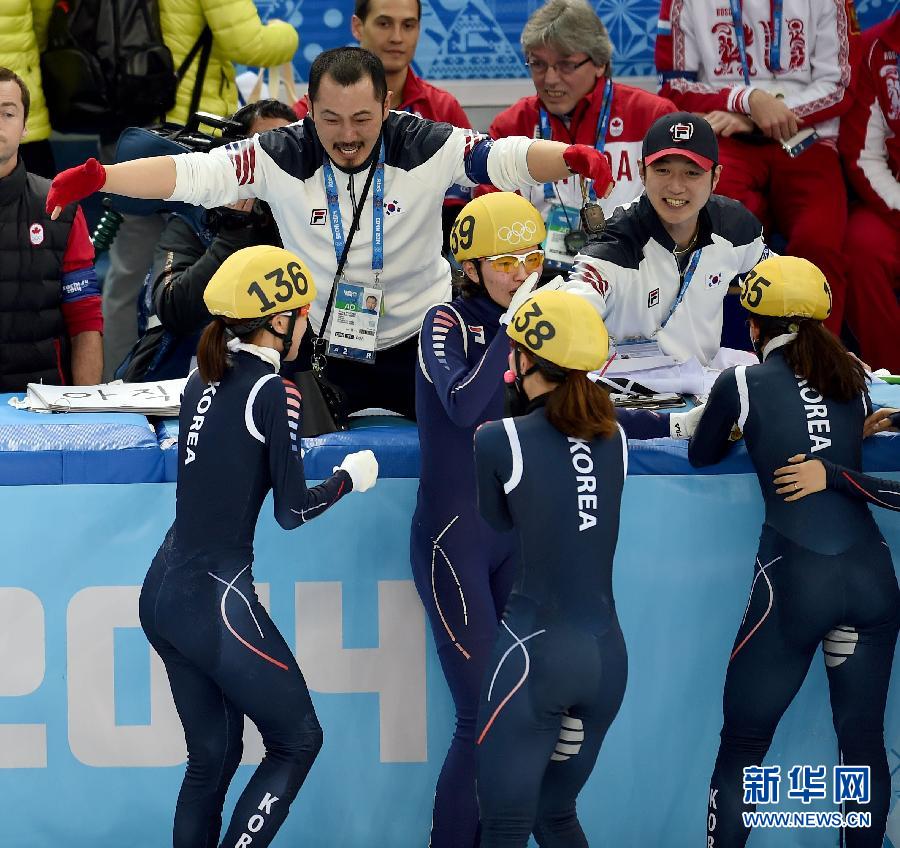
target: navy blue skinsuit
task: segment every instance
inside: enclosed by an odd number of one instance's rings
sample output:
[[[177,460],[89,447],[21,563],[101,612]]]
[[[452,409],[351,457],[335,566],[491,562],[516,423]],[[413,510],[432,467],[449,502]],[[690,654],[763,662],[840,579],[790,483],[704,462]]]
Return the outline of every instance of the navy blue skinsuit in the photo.
[[[499,332],[499,317],[505,311],[486,296],[462,297],[430,309],[425,318],[420,339],[420,365],[416,371],[416,413],[419,426],[422,461],[418,497],[411,530],[411,562],[415,583],[430,620],[442,668],[452,693],[456,711],[456,729],[437,784],[431,834],[431,848],[472,848],[477,845],[478,811],[475,790],[475,726],[481,682],[496,638],[498,622],[517,568],[516,541],[512,533],[495,533],[477,513],[473,442],[475,428],[486,420],[502,418],[504,399],[502,376],[507,367],[509,344],[505,332]]]
[[[425,316],[420,339],[419,366],[416,371],[416,414],[419,425],[422,462],[416,509],[411,527],[411,563],[416,586],[429,617],[443,671],[452,694],[456,712],[456,729],[437,784],[431,834],[431,848],[473,848],[478,842],[478,810],[475,789],[475,727],[481,684],[496,640],[498,624],[518,566],[516,534],[491,530],[477,511],[473,441],[476,428],[486,421],[502,418],[504,403],[502,375],[508,367],[509,340],[498,320],[505,310],[481,293],[432,307]],[[619,414],[629,437],[653,438],[670,435],[667,417],[641,410],[622,410]]]
[[[187,741],[188,762],[175,813],[174,848],[214,848],[218,845],[225,793],[242,756],[243,715],[248,716],[260,730],[267,752],[240,797],[221,845],[225,848],[269,846],[322,745],[322,734],[306,685],[293,654],[255,595],[252,571],[254,530],[259,512],[268,491],[273,490],[275,518],[287,530],[317,516],[353,488],[349,475],[343,469],[315,488],[307,488],[299,448],[300,396],[296,388],[276,375],[271,365],[251,353],[240,351],[220,384],[205,386],[195,371],[188,381],[181,406],[176,517],[149,569],[140,598],[140,621],[149,640],[164,662]]]
[[[863,500],[871,505],[885,508],[894,511],[900,511],[900,481],[874,477],[822,460],[826,473],[826,486],[851,498]]]
[[[587,841],[576,816],[576,797],[593,769],[603,739],[622,702],[627,676],[627,657],[612,595],[611,572],[618,533],[620,503],[627,462],[625,435],[621,428],[609,438],[586,442],[565,436],[549,424],[540,401],[527,416],[487,424],[477,432],[475,443],[479,508],[486,521],[498,531],[514,529],[520,541],[522,567],[508,601],[482,690],[478,718],[478,786],[483,848],[525,848],[532,830],[541,848],[587,848]]]
[[[829,683],[834,724],[844,764],[871,767],[871,804],[846,803],[845,810],[871,812],[872,827],[845,830],[847,848],[881,848],[890,798],[890,780],[883,735],[885,704],[900,615],[900,594],[889,551],[865,503],[827,489],[791,503],[775,493],[773,472],[795,454],[827,459],[857,472],[860,467],[863,421],[871,406],[866,395],[842,404],[825,398],[792,373],[779,347],[759,366],[727,370],[718,378],[688,450],[692,465],[706,465],[720,460],[729,449],[732,426],[738,423],[757,473],[765,504],[765,515],[748,603],[737,634],[725,680],[721,742],[710,788],[707,842],[709,848],[743,847],[749,835],[740,814],[755,808],[743,802],[743,768],[762,763],[780,718],[800,688],[818,646],[822,645]]]

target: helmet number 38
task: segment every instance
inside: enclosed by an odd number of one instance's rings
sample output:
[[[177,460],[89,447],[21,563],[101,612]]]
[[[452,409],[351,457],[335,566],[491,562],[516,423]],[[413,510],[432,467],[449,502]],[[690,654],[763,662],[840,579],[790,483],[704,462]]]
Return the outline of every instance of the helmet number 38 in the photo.
[[[514,329],[523,334],[523,341],[532,350],[538,351],[548,339],[552,339],[556,334],[556,330],[552,323],[546,319],[537,320],[532,327],[532,319],[539,319],[543,313],[538,303],[532,302],[527,310],[519,313],[514,320]]]
[[[287,273],[290,279],[285,278],[285,268],[277,267],[263,277],[267,281],[265,288],[256,281],[252,282],[247,289],[247,293],[256,296],[260,302],[260,314],[266,314],[276,309],[278,304],[270,299],[268,295],[274,296],[275,300],[281,303],[289,301],[296,295],[302,296],[307,293],[309,286],[308,279],[297,262],[289,262],[286,267]]]

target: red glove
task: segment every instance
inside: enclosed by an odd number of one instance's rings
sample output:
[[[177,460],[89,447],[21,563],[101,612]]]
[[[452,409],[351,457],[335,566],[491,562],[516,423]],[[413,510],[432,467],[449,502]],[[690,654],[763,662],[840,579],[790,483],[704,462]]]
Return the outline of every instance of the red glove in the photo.
[[[94,158],[90,158],[82,165],[62,171],[53,179],[46,202],[46,211],[52,214],[56,207],[63,207],[71,203],[79,201],[102,188],[105,184],[107,175],[106,170],[100,162]]]
[[[609,163],[605,155],[588,145],[576,144],[567,146],[563,153],[564,162],[571,172],[582,176],[593,181],[595,194],[601,198],[606,196],[613,184],[613,180]]]

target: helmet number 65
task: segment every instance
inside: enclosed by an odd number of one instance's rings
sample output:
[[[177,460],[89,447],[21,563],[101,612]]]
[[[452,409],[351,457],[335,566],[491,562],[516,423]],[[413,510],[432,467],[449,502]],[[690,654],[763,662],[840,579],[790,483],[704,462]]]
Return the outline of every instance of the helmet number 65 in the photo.
[[[746,304],[753,308],[757,308],[759,305],[763,296],[763,287],[767,287],[772,284],[769,280],[755,272],[751,272],[746,279],[747,291],[745,298]]]

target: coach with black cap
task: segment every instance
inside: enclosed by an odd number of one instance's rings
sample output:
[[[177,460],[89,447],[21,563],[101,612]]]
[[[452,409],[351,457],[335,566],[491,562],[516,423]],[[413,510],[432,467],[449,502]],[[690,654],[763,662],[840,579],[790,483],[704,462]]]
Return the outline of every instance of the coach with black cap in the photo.
[[[716,135],[706,120],[688,112],[666,114],[653,123],[643,140],[640,172],[645,192],[636,200],[617,209],[602,233],[590,240],[576,257],[569,283],[591,286],[591,297],[618,346],[627,341],[642,341],[644,351],[651,350],[674,357],[680,363],[693,357],[707,365],[719,350],[722,327],[722,301],[730,286],[770,253],[764,243],[761,224],[744,206],[733,200],[713,194],[721,172]]]

